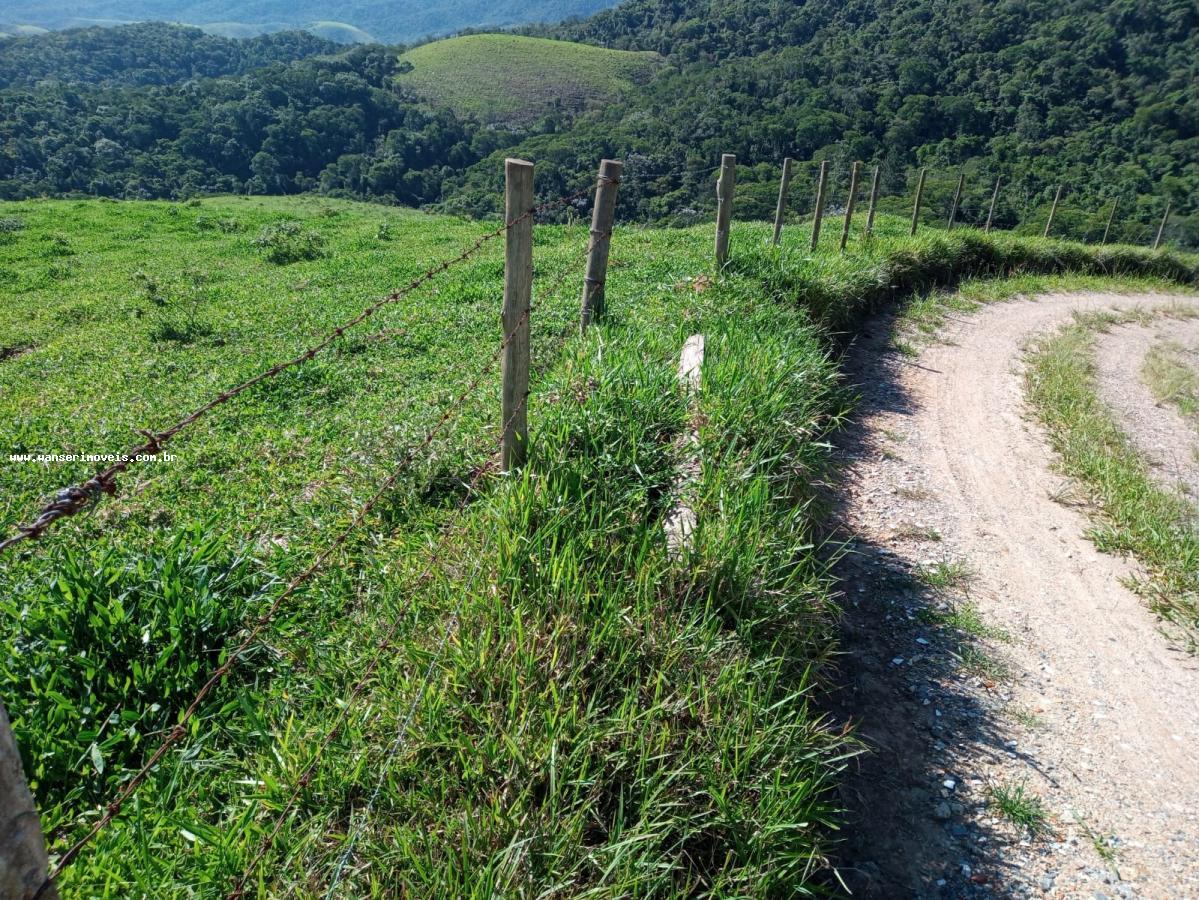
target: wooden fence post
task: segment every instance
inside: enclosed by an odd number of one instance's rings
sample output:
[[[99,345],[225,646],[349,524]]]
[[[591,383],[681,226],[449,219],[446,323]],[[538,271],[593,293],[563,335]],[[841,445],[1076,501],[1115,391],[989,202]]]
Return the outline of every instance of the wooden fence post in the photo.
[[[847,201],[839,250],[844,253],[851,228],[851,223],[855,205],[860,167],[860,163],[856,160],[852,166],[848,200]]]
[[[1106,224],[1101,244],[1104,245],[1108,242],[1110,231],[1114,221],[1119,202],[1118,196],[1113,202],[1112,208],[1109,214]]]
[[[952,202],[947,225],[947,230],[953,229],[964,186],[964,171],[959,176],[959,178]]]
[[[605,159],[600,162],[590,233],[590,243],[584,281],[581,308],[581,328],[584,332],[593,319],[597,319],[604,314],[606,272],[608,264],[617,192],[622,172],[622,162],[615,160]]]
[[[1171,209],[1171,201],[1168,199],[1165,209],[1152,249],[1157,250],[1159,249],[1164,232]]]
[[[735,168],[736,158],[734,154],[722,154],[720,175],[716,186],[717,198],[717,213],[715,247],[716,266],[721,269],[727,261],[731,224],[732,205],[735,189],[736,172]]]
[[[995,183],[985,226],[984,233],[989,233],[992,227],[993,219],[998,197],[1000,192],[1002,177],[998,176]]]
[[[817,249],[823,214],[827,182],[828,160],[822,160],[817,187],[811,242],[810,247],[813,252]]]
[[[41,900],[57,900],[59,895],[54,883],[47,884],[48,861],[38,813],[24,776],[20,755],[13,736],[5,707],[0,700],[0,897],[16,900],[30,900],[40,893]]]
[[[919,173],[918,182],[914,199],[913,212],[910,234],[913,236],[916,234],[919,221],[926,175],[926,168],[922,167]]]
[[[865,235],[868,239],[872,234],[880,185],[881,166],[876,164],[873,174],[868,214],[865,231]]]
[[[774,223],[772,245],[776,246],[779,244],[791,179],[793,162],[792,158],[788,157],[784,159]]]
[[[1047,222],[1045,227],[1043,236],[1048,238],[1053,223],[1063,190],[1063,186],[1059,184],[1055,196]]]
[[[501,465],[503,471],[513,471],[525,462],[527,447],[527,403],[529,376],[530,314],[533,267],[532,255],[533,243],[534,165],[530,162],[510,158],[505,161],[506,189],[506,221],[511,223],[506,230],[504,293],[502,319],[504,346],[502,361],[502,426]]]

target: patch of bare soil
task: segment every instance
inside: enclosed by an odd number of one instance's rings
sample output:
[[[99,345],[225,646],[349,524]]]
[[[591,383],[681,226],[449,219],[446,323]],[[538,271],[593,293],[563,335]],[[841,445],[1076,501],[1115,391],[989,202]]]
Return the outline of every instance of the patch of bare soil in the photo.
[[[1193,425],[1172,405],[1158,403],[1143,378],[1142,371],[1146,355],[1153,347],[1169,343],[1179,345],[1182,349],[1199,354],[1199,319],[1162,318],[1148,324],[1132,323],[1115,326],[1097,342],[1096,362],[1099,395],[1140,453],[1152,464],[1154,473],[1162,483],[1172,487],[1179,486],[1192,497],[1199,497],[1199,464],[1194,453],[1199,437]]]
[[[914,362],[886,349],[892,321],[879,318],[850,353],[849,372],[864,396],[858,417],[841,444],[849,472],[838,519],[855,551],[844,560],[843,684],[831,713],[857,723],[872,752],[861,757],[844,793],[850,812],[838,865],[855,896],[886,898],[921,897],[1199,898],[1199,661],[1172,648],[1148,610],[1121,582],[1134,563],[1102,554],[1086,538],[1087,514],[1070,503],[1069,483],[1055,473],[1046,441],[1024,406],[1022,352],[1029,338],[1067,322],[1073,311],[1178,303],[1177,299],[1077,294],[995,304],[947,325],[943,343],[927,347]],[[1043,805],[1047,832],[1038,836],[1003,815],[996,797],[1020,789]],[[944,619],[976,607],[986,637],[965,638]],[[951,577],[958,562],[970,569],[969,579]]]

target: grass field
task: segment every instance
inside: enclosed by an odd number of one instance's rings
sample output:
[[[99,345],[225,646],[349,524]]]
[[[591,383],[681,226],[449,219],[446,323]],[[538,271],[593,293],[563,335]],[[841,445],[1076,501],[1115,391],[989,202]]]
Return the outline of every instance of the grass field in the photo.
[[[412,64],[413,70],[399,77],[400,85],[427,100],[488,123],[527,125],[555,110],[574,113],[590,106],[615,101],[626,88],[651,76],[660,59],[657,53],[610,50],[577,43],[512,35],[488,34],[456,37],[419,46],[405,53],[401,59]]]
[[[537,227],[530,464],[517,477],[486,473],[473,494],[464,485],[489,461],[498,424],[498,374],[463,404],[454,399],[499,343],[501,242],[363,326],[327,353],[220,409],[169,447],[176,459],[137,467],[116,495],[0,564],[4,639],[0,683],[55,850],[60,853],[157,741],[246,622],[329,541],[439,415],[453,409],[451,424],[314,584],[294,597],[122,814],[63,876],[66,895],[220,896],[255,857],[329,728],[349,712],[247,886],[257,896],[324,896],[351,833],[357,839],[337,895],[491,896],[524,893],[790,895],[820,891],[836,817],[834,784],[853,743],[812,710],[832,641],[829,555],[816,552],[822,512],[815,487],[831,477],[826,439],[851,405],[838,381],[835,338],[872,306],[970,274],[1100,271],[1194,281],[1199,267],[1188,257],[958,231],[907,238],[904,220],[883,218],[874,242],[808,255],[802,227],[773,251],[765,224],[738,224],[729,269],[713,278],[710,225],[681,230],[620,229],[614,239],[607,320],[582,339],[575,334],[586,225]],[[8,462],[8,453],[115,453],[233,383],[301,350],[334,325],[488,230],[488,225],[324,199],[221,198],[189,203],[21,202],[0,210],[0,356],[0,523],[6,533],[60,487],[91,473],[89,464]],[[686,559],[668,555],[662,531],[690,421],[700,423],[699,529]],[[674,375],[680,345],[695,331],[707,335],[704,387],[694,414]],[[370,670],[380,639],[394,628],[398,639]],[[362,696],[344,706],[365,672]]]

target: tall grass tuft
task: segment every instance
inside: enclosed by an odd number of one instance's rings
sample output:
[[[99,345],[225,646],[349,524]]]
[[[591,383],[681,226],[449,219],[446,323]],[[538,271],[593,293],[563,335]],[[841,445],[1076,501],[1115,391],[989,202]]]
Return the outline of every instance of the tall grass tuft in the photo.
[[[248,559],[232,550],[227,539],[196,524],[177,533],[163,552],[142,553],[137,549],[66,552],[54,561],[57,576],[19,596],[3,600],[3,614],[16,626],[0,658],[0,684],[26,756],[26,772],[43,803],[83,798],[95,800],[120,780],[123,769],[139,761],[143,750],[161,730],[173,724],[177,710],[187,703],[218,662],[227,641],[240,627],[258,577]]]

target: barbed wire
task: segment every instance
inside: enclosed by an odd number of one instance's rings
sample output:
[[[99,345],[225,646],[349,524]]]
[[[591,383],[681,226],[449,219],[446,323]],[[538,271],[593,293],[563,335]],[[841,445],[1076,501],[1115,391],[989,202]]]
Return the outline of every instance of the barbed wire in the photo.
[[[447,624],[436,652],[426,668],[420,688],[416,692],[384,759],[375,787],[367,803],[364,815],[358,824],[352,828],[343,852],[339,856],[324,900],[330,900],[341,879],[342,873],[364,828],[371,815],[390,769],[401,749],[420,701],[425,696],[433,670],[440,661],[452,630],[457,627],[465,600],[465,594]],[[608,231],[598,235],[592,234],[584,253],[589,253],[599,242],[608,240],[614,232]],[[550,293],[555,292],[569,270],[565,269]],[[473,581],[482,567],[481,557],[469,581]],[[585,284],[590,298],[598,286]]]
[[[722,169],[720,165],[704,167],[689,167],[661,172],[645,172],[632,168],[622,174],[622,181],[632,181],[676,177],[690,174],[701,175],[710,175]]]
[[[211,675],[194,697],[175,726],[167,734],[153,753],[111,802],[94,825],[63,854],[34,898],[40,897],[48,885],[53,882],[91,840],[118,815],[121,809],[172,745],[186,735],[186,727],[207,695],[225,678],[239,659],[273,620],[284,602],[313,577],[362,523],[378,503],[397,482],[417,455],[429,446],[440,431],[493,367],[510,340],[508,336],[469,385],[446,410],[418,446],[413,448],[362,507],[349,524],[309,566],[289,582],[264,614],[255,621],[247,635]],[[510,335],[523,324],[523,315]]]
[[[176,724],[142,766],[118,793],[92,827],[62,855],[35,895],[40,898],[46,889],[77,856],[88,843],[119,814],[120,810],[170,748],[186,734],[186,727],[207,695],[227,676],[237,662],[275,617],[285,601],[314,576],[362,523],[378,503],[396,484],[415,458],[431,445],[434,439],[480,385],[494,367],[518,330],[523,326],[532,310],[530,305],[464,389],[446,409],[421,442],[409,452],[362,507],[351,522],[309,566],[289,582],[267,610],[253,624],[247,635],[211,675],[194,697]],[[499,233],[535,213],[531,211],[500,228]],[[554,291],[571,271],[568,266],[555,283]],[[487,470],[483,468],[476,476],[476,481]],[[523,398],[516,411],[524,408]]]
[[[411,607],[411,599],[394,617],[385,635],[341,707],[341,713],[319,742],[270,830],[264,837],[257,851],[231,891],[226,896],[226,900],[236,900],[244,895],[247,883],[270,850],[289,816],[310,783],[324,753],[344,727],[353,711],[354,705],[382,659],[384,652],[391,647],[404,615]],[[447,526],[443,529],[435,550],[416,582],[414,592],[431,579],[448,535],[452,533],[488,467],[480,467],[471,479]],[[527,391],[502,427],[492,449],[497,450],[511,424],[525,407],[529,396]],[[459,618],[466,593],[447,626],[439,649],[426,672],[431,673],[442,652],[450,632]],[[573,265],[567,264],[547,291],[545,296],[554,296],[574,269]],[[502,347],[511,340],[535,309],[531,303],[506,337]],[[583,251],[584,257],[601,240],[606,240],[612,235],[610,231],[591,237]],[[422,682],[414,703],[419,701],[427,687],[427,682]],[[336,869],[340,874],[344,861]],[[375,797],[381,789],[376,786]]]
[[[140,456],[157,454],[183,430],[237,396],[291,368],[313,359],[352,329],[473,255],[518,223],[589,195],[591,186],[542,203],[486,233],[455,256],[427,269],[401,288],[375,301],[304,351],[228,389],[161,431],[140,430],[146,441],[125,453],[122,459],[78,485],[66,486],[28,524],[17,526],[16,533],[0,542],[0,554],[23,541],[39,538],[53,524],[78,513],[105,494],[115,494],[117,480]],[[90,829],[60,857],[35,896],[40,896],[92,840],[111,823],[171,747],[184,737],[202,702],[224,679],[272,621],[287,600],[312,579],[357,530],[421,452],[425,451],[494,367],[518,330],[527,322],[533,308],[531,303],[485,364],[413,449],[409,451],[334,540],[274,598],[269,607],[252,623],[244,638],[211,674],[151,755],[124,785]],[[270,849],[292,808],[308,785],[326,747],[336,738],[382,657],[394,639],[409,603],[394,619],[362,676],[355,683],[338,721],[324,736],[273,827],[229,896],[241,897],[247,882]],[[460,617],[465,593],[446,625],[439,647],[386,755],[386,761],[367,807],[368,818],[392,762],[401,750],[419,702],[425,696],[429,680]],[[715,173],[718,166],[649,173],[629,170],[621,180],[630,181]],[[330,893],[336,887],[361,832],[362,824],[353,830],[335,868]],[[490,463],[476,470],[450,523],[456,523],[484,475],[493,469]],[[436,549],[416,582],[417,588],[431,578],[442,551]],[[601,234],[592,233],[584,254],[613,234],[611,230]],[[546,295],[553,296],[573,269],[565,267]],[[501,431],[501,436],[529,400],[527,392]],[[1027,191],[1022,195],[1025,218],[1032,199]],[[437,547],[453,530],[443,529]],[[967,198],[963,195],[960,213],[966,209]],[[1143,231],[1150,230],[1148,225],[1133,223]],[[612,180],[600,175],[598,184]],[[809,161],[808,167],[818,166],[820,161]],[[1087,220],[1088,235],[1094,222]]]
[[[140,430],[146,440],[123,454],[123,458],[79,485],[71,485],[58,491],[53,501],[45,505],[28,524],[16,526],[16,533],[0,542],[0,554],[24,541],[38,538],[57,521],[77,514],[104,495],[115,495],[117,476],[127,471],[139,457],[158,454],[180,432],[213,410],[255,386],[312,359],[335,342],[346,332],[372,317],[380,310],[399,301],[440,274],[469,259],[490,242],[518,223],[555,207],[567,204],[591,192],[591,187],[538,205],[484,235],[457,255],[423,272],[403,287],[371,304],[357,315],[330,331],[322,340],[295,356],[277,364],[225,391],[161,431]]]

